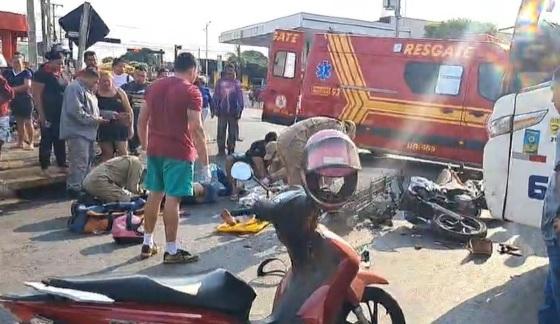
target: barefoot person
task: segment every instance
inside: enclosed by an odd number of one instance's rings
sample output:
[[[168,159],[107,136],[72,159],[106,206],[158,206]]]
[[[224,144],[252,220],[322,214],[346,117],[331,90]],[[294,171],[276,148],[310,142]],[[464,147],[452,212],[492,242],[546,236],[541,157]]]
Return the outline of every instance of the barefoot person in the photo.
[[[166,197],[163,212],[166,240],[164,263],[187,263],[196,261],[198,257],[178,247],[177,237],[180,201],[182,197],[193,195],[194,162],[198,157],[206,179],[210,178],[205,135],[201,119],[202,97],[198,87],[193,84],[197,76],[197,65],[195,57],[189,53],[181,53],[174,62],[175,76],[156,80],[148,90],[145,97],[145,107],[140,111],[138,130],[140,141],[143,149],[147,149],[147,173],[145,181],[145,188],[150,191],[145,208],[145,229],[144,242],[141,252],[141,258],[146,258],[156,254],[158,250],[153,239],[153,234],[163,197]]]
[[[3,146],[9,139],[10,135],[10,129],[9,122],[10,118],[9,113],[9,102],[13,99],[14,95],[14,91],[9,85],[6,79],[0,74],[0,154]],[[0,63],[1,66],[1,60]]]
[[[14,99],[10,103],[12,115],[16,118],[18,139],[17,140],[17,147],[26,150],[33,150],[33,146],[34,130],[32,122],[33,100],[31,96],[31,87],[32,75],[31,71],[25,68],[23,61],[23,55],[17,51],[12,58],[11,70],[6,70],[3,74],[6,79],[14,91],[15,95]]]

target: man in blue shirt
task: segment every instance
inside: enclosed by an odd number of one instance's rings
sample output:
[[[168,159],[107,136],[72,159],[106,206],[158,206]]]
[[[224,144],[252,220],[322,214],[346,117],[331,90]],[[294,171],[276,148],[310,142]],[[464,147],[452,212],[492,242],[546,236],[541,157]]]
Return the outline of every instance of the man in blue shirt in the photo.
[[[556,141],[556,154],[553,172],[550,177],[549,185],[545,196],[541,228],[546,245],[549,262],[549,268],[544,290],[545,298],[545,302],[539,313],[539,324],[560,324],[560,224],[559,212],[560,206],[560,188],[558,188],[560,172],[560,133]],[[560,112],[560,68],[555,71],[551,85],[553,93],[552,100],[557,111]]]
[[[198,77],[194,84],[198,86],[203,98],[202,115],[202,121],[204,122],[210,113],[210,104],[212,101],[212,96],[210,90],[207,85],[207,81],[205,76],[198,76]]]

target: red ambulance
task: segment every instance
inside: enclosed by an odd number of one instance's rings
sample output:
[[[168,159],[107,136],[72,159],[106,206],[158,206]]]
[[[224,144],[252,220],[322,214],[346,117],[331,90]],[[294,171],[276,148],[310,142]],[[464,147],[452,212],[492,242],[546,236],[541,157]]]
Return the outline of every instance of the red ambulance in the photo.
[[[391,153],[445,162],[460,162],[477,167],[481,167],[484,146],[488,138],[485,126],[496,99],[502,95],[502,83],[508,60],[508,49],[488,37],[462,41],[444,40],[389,38],[327,33],[314,35],[307,55],[303,31],[276,30],[269,54],[270,62],[267,79],[267,85],[262,97],[264,104],[262,117],[264,121],[280,124],[289,125],[299,120],[315,116],[328,116],[346,120],[353,120],[357,126],[357,136],[355,140],[359,147],[373,151]]]

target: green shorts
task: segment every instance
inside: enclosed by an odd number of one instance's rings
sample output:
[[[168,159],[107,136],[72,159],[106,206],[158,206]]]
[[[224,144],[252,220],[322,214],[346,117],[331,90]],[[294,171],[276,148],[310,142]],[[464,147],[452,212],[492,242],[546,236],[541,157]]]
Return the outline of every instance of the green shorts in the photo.
[[[194,166],[192,162],[161,157],[147,157],[147,173],[144,185],[147,190],[154,192],[162,192],[169,196],[180,198],[193,195],[193,188]]]

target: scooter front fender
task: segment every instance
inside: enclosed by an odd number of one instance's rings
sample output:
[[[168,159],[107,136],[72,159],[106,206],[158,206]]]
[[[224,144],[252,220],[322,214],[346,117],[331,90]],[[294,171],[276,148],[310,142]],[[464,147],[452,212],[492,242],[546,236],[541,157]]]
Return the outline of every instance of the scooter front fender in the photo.
[[[387,285],[389,284],[388,280],[370,271],[364,270],[360,270],[352,282],[349,288],[347,299],[353,305],[359,305],[366,287],[370,285]]]

